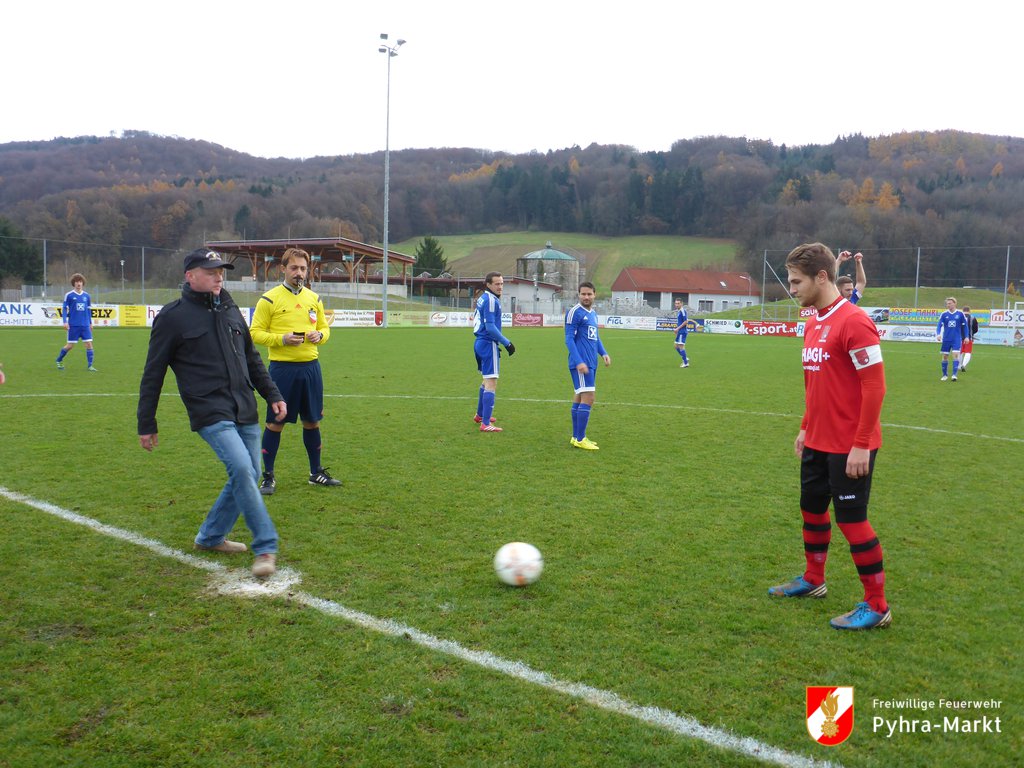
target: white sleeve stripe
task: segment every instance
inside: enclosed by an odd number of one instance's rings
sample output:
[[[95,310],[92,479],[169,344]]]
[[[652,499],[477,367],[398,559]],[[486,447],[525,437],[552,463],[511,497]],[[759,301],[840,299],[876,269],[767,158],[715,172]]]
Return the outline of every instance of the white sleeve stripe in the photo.
[[[856,369],[859,370],[870,366],[882,362],[881,346],[877,344],[871,346],[850,350],[849,354]]]

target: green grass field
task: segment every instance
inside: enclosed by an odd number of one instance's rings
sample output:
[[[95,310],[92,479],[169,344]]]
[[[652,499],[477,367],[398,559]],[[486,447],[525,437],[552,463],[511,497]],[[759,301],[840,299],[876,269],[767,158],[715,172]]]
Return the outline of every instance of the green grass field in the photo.
[[[752,766],[771,761],[782,765],[909,766],[1003,766],[1018,763],[1024,747],[1020,622],[1024,357],[1019,350],[977,346],[971,369],[957,384],[940,384],[937,344],[885,344],[888,387],[870,516],[884,548],[893,628],[869,633],[836,633],[827,621],[859,601],[862,591],[842,535],[835,531],[825,601],[773,601],[765,588],[803,570],[796,459],[791,449],[803,403],[799,339],[690,335],[691,368],[681,371],[668,333],[605,331],[613,366],[601,371],[589,435],[602,450],[586,453],[569,447],[569,384],[560,329],[510,329],[518,354],[503,361],[496,412],[504,434],[480,435],[472,421],[478,383],[468,330],[336,329],[322,353],[328,401],[323,425],[325,466],[346,482],[342,489],[311,488],[297,427],[286,428],[277,467],[278,493],[267,502],[282,539],[279,565],[300,581],[276,596],[251,598],[216,590],[216,583],[248,584],[249,556],[196,555],[211,568],[65,519],[71,512],[189,554],[197,526],[223,483],[222,466],[189,427],[170,375],[159,411],[160,445],[152,455],[138,447],[134,408],[149,333],[142,330],[97,330],[97,374],[86,373],[83,349],[72,352],[64,372],[53,370],[62,330],[4,328],[0,330],[2,445],[0,508],[0,766],[707,766]],[[874,701],[999,700],[1000,708],[982,713],[905,711],[908,717],[999,716],[1001,733],[887,733],[873,729],[874,716],[898,717]],[[845,744],[827,749],[809,739],[805,721],[805,686],[854,685],[856,693],[855,731]],[[541,581],[523,590],[502,586],[490,567],[494,551],[511,539],[535,543],[547,561]],[[637,714],[688,716],[709,729],[700,739]],[[349,611],[399,623],[387,635]],[[541,675],[534,683],[513,675],[524,665]],[[421,632],[452,645],[424,648]],[[490,667],[472,663],[473,653],[500,660]]]

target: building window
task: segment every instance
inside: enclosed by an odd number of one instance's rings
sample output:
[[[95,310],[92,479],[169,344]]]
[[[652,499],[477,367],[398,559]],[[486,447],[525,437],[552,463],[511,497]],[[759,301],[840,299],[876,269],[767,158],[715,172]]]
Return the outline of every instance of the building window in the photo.
[[[713,300],[699,300],[698,305],[698,312],[714,312],[714,304]]]

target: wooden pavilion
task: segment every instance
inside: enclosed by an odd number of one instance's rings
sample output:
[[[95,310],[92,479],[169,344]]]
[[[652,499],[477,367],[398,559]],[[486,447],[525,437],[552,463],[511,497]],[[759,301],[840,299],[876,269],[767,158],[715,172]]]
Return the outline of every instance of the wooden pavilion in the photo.
[[[380,282],[384,253],[383,248],[344,238],[332,238],[292,238],[281,240],[210,241],[205,246],[220,253],[238,268],[232,277],[244,276],[245,271],[239,263],[243,258],[248,264],[252,278],[260,282],[276,282],[282,279],[281,257],[287,248],[298,247],[311,255],[310,282]],[[415,258],[394,251],[388,248],[388,282],[401,285],[406,283]],[[395,264],[401,269],[397,275],[392,268]]]

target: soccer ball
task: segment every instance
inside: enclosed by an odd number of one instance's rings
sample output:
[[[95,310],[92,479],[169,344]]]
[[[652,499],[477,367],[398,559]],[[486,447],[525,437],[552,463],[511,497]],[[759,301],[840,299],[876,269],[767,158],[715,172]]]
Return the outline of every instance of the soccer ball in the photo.
[[[533,545],[522,542],[511,542],[501,547],[497,552],[494,558],[494,569],[499,579],[506,584],[513,586],[523,586],[534,583],[540,576],[543,569],[543,559],[539,550]]]

